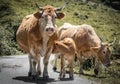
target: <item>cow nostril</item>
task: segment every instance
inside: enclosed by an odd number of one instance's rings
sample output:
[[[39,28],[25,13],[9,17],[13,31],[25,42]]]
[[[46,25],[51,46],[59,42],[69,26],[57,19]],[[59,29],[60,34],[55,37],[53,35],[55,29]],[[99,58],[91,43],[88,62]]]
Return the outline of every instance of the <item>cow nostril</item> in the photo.
[[[53,33],[54,29],[52,28],[47,28],[46,31],[52,31]]]
[[[111,64],[107,64],[104,66],[108,67],[112,65]]]
[[[47,28],[46,31],[49,31],[49,28]]]
[[[54,29],[52,28],[49,30],[54,31]]]

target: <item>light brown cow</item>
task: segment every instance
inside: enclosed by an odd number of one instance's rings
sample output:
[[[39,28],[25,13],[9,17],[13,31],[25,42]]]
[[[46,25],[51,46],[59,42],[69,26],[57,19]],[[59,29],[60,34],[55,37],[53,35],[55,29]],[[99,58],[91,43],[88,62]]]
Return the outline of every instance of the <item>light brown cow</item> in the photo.
[[[80,73],[83,73],[82,64],[82,58],[86,58],[89,59],[93,57],[97,58],[96,59],[95,68],[94,72],[96,73],[94,74],[98,74],[98,72],[99,64],[101,63],[106,66],[109,66],[110,64],[110,57],[109,59],[110,55],[109,44],[107,43],[102,43],[102,42],[95,32],[93,28],[89,25],[85,24],[81,25],[72,25],[68,23],[65,23],[64,25],[60,27],[58,31],[59,39],[61,40],[67,37],[73,38],[73,39],[75,42],[77,50],[77,56],[80,62]],[[54,67],[53,69],[56,69],[56,63]]]
[[[64,13],[57,12],[64,8],[66,4],[66,2],[63,6],[63,7],[56,8],[48,5],[44,7],[40,7],[36,4],[40,11],[30,15],[25,16],[22,21],[22,22],[17,31],[16,35],[17,41],[20,47],[29,54],[29,62],[30,66],[28,76],[33,77],[33,79],[37,79],[40,74],[41,74],[40,61],[41,57],[44,56],[44,65],[43,78],[46,79],[49,77],[48,74],[47,67],[49,58],[52,51],[54,42],[57,38],[56,31],[55,20],[56,18],[59,19],[63,18],[65,16]]]
[[[53,52],[54,53],[61,53],[61,65],[60,78],[64,78],[65,76],[65,59],[68,60],[69,64],[69,78],[71,79],[75,78],[73,76],[74,70],[73,72],[74,61],[74,57],[76,52],[76,48],[75,43],[72,38],[64,38],[64,39],[59,41],[55,41]]]

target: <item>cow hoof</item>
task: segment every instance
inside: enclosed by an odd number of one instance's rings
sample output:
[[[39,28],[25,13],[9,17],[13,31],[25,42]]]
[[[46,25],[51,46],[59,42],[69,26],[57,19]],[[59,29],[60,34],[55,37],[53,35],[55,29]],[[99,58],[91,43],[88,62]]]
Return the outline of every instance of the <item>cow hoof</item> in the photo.
[[[95,69],[94,70],[95,75],[98,75],[98,71],[99,70]]]
[[[74,80],[74,77],[72,76],[69,77],[70,80]]]
[[[56,71],[58,69],[55,67],[53,67],[53,70]]]
[[[62,79],[65,78],[65,75],[60,75],[58,78],[58,79]]]
[[[63,78],[65,78],[65,74],[64,73]]]
[[[32,73],[30,72],[28,72],[28,77],[31,77],[32,75]]]
[[[41,71],[38,71],[38,75],[41,75]]]
[[[49,79],[49,76],[43,76],[43,80],[45,80]]]
[[[33,75],[32,78],[35,82],[36,81],[38,80],[38,76],[37,75]]]

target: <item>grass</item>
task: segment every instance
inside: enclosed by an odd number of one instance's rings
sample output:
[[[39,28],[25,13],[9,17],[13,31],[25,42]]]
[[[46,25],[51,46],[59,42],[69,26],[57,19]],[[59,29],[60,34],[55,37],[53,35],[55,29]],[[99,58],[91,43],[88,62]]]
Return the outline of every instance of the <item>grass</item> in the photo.
[[[75,63],[74,69],[74,73],[78,75],[83,78],[87,78],[89,80],[95,81],[96,83],[105,84],[120,84],[120,79],[119,81],[120,75],[120,64],[117,64],[113,59],[112,61],[112,65],[110,66],[111,67],[105,68],[102,66],[100,66],[99,73],[100,74],[96,75],[94,73],[94,69],[93,65],[92,67],[89,71],[87,70],[83,70],[84,72],[83,76],[82,74],[79,74],[79,64],[77,63]],[[58,72],[60,69],[61,63],[60,65],[61,60],[59,59],[58,58],[57,67]],[[70,67],[66,66],[66,72],[69,72],[69,68]],[[54,63],[54,59],[53,61],[51,61],[52,66]]]
[[[99,81],[101,84],[119,84],[120,83],[119,77],[120,77],[120,65],[118,65],[114,61],[113,64],[109,68],[104,69],[100,68],[100,71],[99,73],[98,76],[95,76],[93,72],[95,70],[91,69],[90,71],[84,71],[85,72],[85,75],[82,75],[82,77],[84,77],[94,81]],[[81,76],[81,75],[80,76]]]

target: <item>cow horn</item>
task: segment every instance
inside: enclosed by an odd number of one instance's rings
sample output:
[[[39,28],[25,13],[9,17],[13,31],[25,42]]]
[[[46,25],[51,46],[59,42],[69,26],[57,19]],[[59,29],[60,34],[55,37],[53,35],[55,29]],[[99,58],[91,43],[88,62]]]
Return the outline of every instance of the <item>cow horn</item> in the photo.
[[[63,6],[56,8],[56,11],[60,11],[63,10],[68,3],[68,1],[66,1]]]
[[[101,36],[99,35],[101,41],[104,42],[105,40],[101,34]]]
[[[116,41],[116,37],[114,37],[114,39],[112,43],[109,43],[109,46],[112,46],[115,42]]]
[[[40,10],[43,10],[43,7],[41,7],[36,3],[35,2],[36,7]]]

